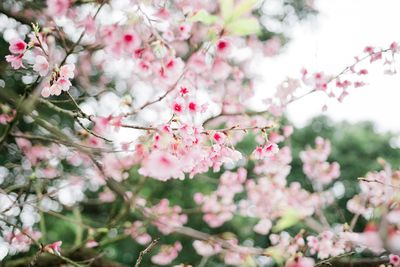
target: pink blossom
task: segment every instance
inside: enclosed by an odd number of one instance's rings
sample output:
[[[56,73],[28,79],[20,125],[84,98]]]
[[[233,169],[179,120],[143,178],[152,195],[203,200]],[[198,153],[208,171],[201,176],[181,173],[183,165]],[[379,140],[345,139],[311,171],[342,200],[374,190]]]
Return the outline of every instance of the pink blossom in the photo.
[[[220,55],[225,56],[229,55],[229,52],[230,54],[232,48],[232,44],[226,39],[221,39],[217,41],[216,46],[217,53]]]
[[[216,80],[224,80],[228,78],[232,71],[232,67],[225,61],[221,58],[216,58],[212,67],[212,77]]]
[[[187,222],[187,217],[185,214],[181,214],[182,210],[181,207],[176,205],[171,207],[169,205],[169,201],[166,199],[162,199],[159,203],[151,208],[147,209],[146,212],[150,217],[154,217],[157,218],[152,221],[152,224],[156,226],[160,232],[166,235],[172,233],[175,227],[179,227]]]
[[[35,57],[35,63],[33,66],[33,70],[39,73],[40,76],[46,76],[49,70],[49,64],[47,60],[44,56],[39,55]]]
[[[106,191],[99,193],[99,200],[102,202],[106,203],[110,203],[114,202],[114,201],[116,198],[114,193],[110,190],[106,190]]]
[[[94,18],[91,16],[87,16],[86,18],[81,21],[78,25],[85,28],[85,33],[92,35],[96,33],[96,24]]]
[[[143,161],[142,166],[139,170],[139,173],[142,175],[149,176],[156,179],[163,181],[173,178],[178,178],[183,179],[184,175],[181,169],[181,164],[177,157],[167,152],[162,151],[157,149],[152,151],[150,155]]]
[[[62,91],[62,87],[59,86],[58,83],[53,83],[50,87],[49,89],[50,93],[50,95],[54,95],[58,96],[60,95]]]
[[[89,248],[93,248],[98,246],[99,244],[97,241],[93,240],[88,240],[85,245],[85,247]]]
[[[68,91],[72,84],[71,83],[68,79],[64,78],[62,78],[60,77],[57,81],[56,83],[59,88],[61,88],[62,91]]]
[[[197,240],[196,239],[193,243],[193,246],[197,253],[202,256],[205,257],[209,257],[218,253],[222,250],[222,248],[219,244],[215,243]]]
[[[212,134],[212,137],[213,141],[219,144],[221,144],[225,141],[226,137],[225,134],[218,132],[216,132]]]
[[[67,65],[63,65],[60,69],[59,74],[61,78],[70,79],[74,78],[74,74],[75,66],[74,64],[65,64]]]
[[[23,54],[19,54],[21,55],[8,55],[5,57],[7,62],[11,63],[12,68],[16,70],[24,67],[22,60]]]
[[[284,126],[283,130],[283,134],[285,138],[287,138],[292,135],[293,131],[294,131],[293,126],[289,125],[285,125],[287,126]]]
[[[146,228],[142,221],[135,221],[131,226],[125,230],[125,233],[131,235],[132,238],[137,242],[142,245],[145,245],[151,242],[151,236],[146,232]]]
[[[6,242],[8,242],[12,249],[17,252],[28,252],[34,239],[36,241],[41,237],[41,233],[37,231],[35,231],[29,228],[25,228],[23,229],[17,229],[12,232],[10,231],[8,232],[4,231],[3,233],[3,237]],[[26,236],[29,235],[30,237]]]
[[[269,233],[269,232],[272,227],[272,222],[268,219],[262,219],[254,226],[253,230],[258,233],[261,234],[265,235]]]
[[[140,41],[139,36],[132,32],[127,32],[122,35],[122,43],[125,49],[133,51],[136,48],[140,45]]]
[[[155,255],[151,258],[151,260],[154,264],[163,265],[167,265],[171,263],[176,257],[177,259],[178,254],[182,249],[182,244],[178,241],[173,244],[175,245],[165,245],[161,246],[160,251]]]
[[[173,103],[173,107],[172,108],[174,112],[178,114],[182,113],[184,109],[183,104],[176,101]]]
[[[331,150],[331,146],[329,141],[325,140],[318,136],[315,141],[316,149],[308,148],[300,153],[300,157],[303,163],[303,170],[309,179],[315,182],[318,186],[322,186],[328,184],[340,176],[340,165],[336,162],[330,163],[326,162]]]
[[[12,109],[11,111],[6,113],[0,114],[0,124],[5,124],[3,125],[10,123],[15,118],[16,114],[16,109]]]
[[[60,256],[62,241],[56,241],[56,242],[49,244],[45,246],[44,251],[49,252],[47,253],[54,254]]]
[[[400,256],[394,254],[390,254],[389,256],[390,264],[391,264],[396,267],[399,266],[400,266]]]
[[[186,23],[181,23],[178,27],[179,36],[178,39],[181,40],[186,40],[190,38],[191,28],[191,24],[184,22]]]
[[[313,267],[315,263],[313,259],[311,258],[297,256],[292,259],[286,262],[285,267]]]
[[[15,38],[10,41],[9,51],[13,54],[23,54],[25,51],[27,47],[27,45],[23,40],[19,38]]]
[[[264,52],[265,56],[270,57],[274,56],[278,54],[282,44],[280,39],[277,37],[273,37],[266,42],[264,48]]]
[[[48,0],[46,1],[48,8],[48,13],[52,16],[56,17],[59,16],[65,16],[71,4],[71,0]]]
[[[188,110],[192,113],[194,113],[198,111],[198,106],[196,102],[192,101],[190,101],[188,105]]]
[[[41,93],[42,97],[46,98],[50,96],[51,95],[50,86],[51,85],[45,85],[42,89]]]
[[[399,47],[398,48],[398,43],[396,42],[392,42],[390,46],[390,50],[394,53],[398,51]]]
[[[273,156],[274,155],[279,151],[279,148],[275,143],[269,142],[263,146],[261,145],[257,147],[256,148],[253,152],[254,158],[257,159],[262,159]]]

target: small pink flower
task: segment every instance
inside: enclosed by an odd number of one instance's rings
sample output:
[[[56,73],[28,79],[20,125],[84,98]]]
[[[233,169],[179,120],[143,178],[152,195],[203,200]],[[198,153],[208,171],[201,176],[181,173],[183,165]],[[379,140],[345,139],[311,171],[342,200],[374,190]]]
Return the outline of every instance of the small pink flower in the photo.
[[[374,52],[374,48],[372,46],[368,46],[364,48],[364,52],[370,54],[372,54]]]
[[[37,55],[35,59],[35,63],[33,66],[33,70],[39,73],[40,76],[46,76],[48,72],[49,68],[49,64],[47,60],[44,56],[40,55]]]
[[[0,124],[4,124],[5,125],[9,123],[14,119],[16,114],[16,110],[14,109],[12,109],[11,112],[2,114],[0,114]]]
[[[272,155],[276,154],[279,150],[278,146],[277,145],[277,144],[270,142],[265,145],[265,150],[267,154],[268,155]]]
[[[92,35],[96,33],[96,26],[94,18],[91,16],[87,16],[87,17],[82,20],[82,21],[78,23],[79,26],[84,27],[85,31],[87,34]]]
[[[184,178],[184,175],[181,169],[181,163],[178,158],[171,154],[170,153],[158,150],[153,150],[151,154],[146,158],[142,164],[142,168],[139,169],[139,173],[146,176],[149,176],[162,181],[165,181],[172,178]]]
[[[60,76],[61,78],[70,79],[74,78],[74,74],[75,66],[74,64],[65,64],[67,65],[63,65],[60,69]]]
[[[152,257],[151,260],[154,264],[163,265],[168,265],[178,256],[178,252],[182,250],[182,246],[180,242],[178,241],[173,245],[163,245],[160,250],[160,252]]]
[[[22,60],[23,54],[19,54],[21,55],[8,55],[5,57],[7,62],[11,63],[12,68],[16,70],[22,68],[20,67],[24,68]]]
[[[54,95],[59,96],[61,93],[62,89],[57,83],[53,83],[55,84],[51,85],[49,91],[50,91],[50,95]]]
[[[189,89],[188,91],[187,87],[183,86],[181,87],[180,88],[180,94],[183,96],[187,95],[189,93]]]
[[[222,249],[220,245],[216,243],[207,242],[205,241],[195,240],[192,245],[198,254],[205,257],[209,257],[218,253],[222,250]]]
[[[284,137],[288,138],[288,137],[292,135],[293,131],[294,131],[293,126],[289,125],[287,125],[283,127],[283,133]]]
[[[191,101],[190,103],[189,101],[188,107],[189,111],[193,113],[196,112],[197,112],[198,108],[197,104],[195,102]]]
[[[47,253],[54,254],[60,256],[62,241],[57,241],[51,244],[49,244],[44,247],[44,251],[49,252]]]
[[[9,51],[14,54],[23,54],[25,51],[27,47],[27,45],[23,40],[19,38],[15,38],[10,41]]]
[[[94,240],[90,240],[86,242],[85,246],[88,248],[93,248],[98,246],[99,245],[98,242],[97,242]]]
[[[141,41],[138,36],[138,35],[132,32],[127,32],[122,35],[122,44],[124,48],[130,50],[134,51],[137,47],[139,47]]]
[[[47,86],[43,87],[41,93],[42,97],[46,98],[50,96],[51,94],[50,90],[50,86],[49,85],[45,85]]]
[[[173,110],[175,113],[179,113],[178,114],[183,112],[183,108],[182,104],[178,103],[179,102],[174,102],[173,105]]]
[[[358,74],[360,75],[364,75],[368,74],[368,70],[366,69],[361,69]]]
[[[60,90],[67,91],[68,91],[71,86],[71,82],[67,79],[63,78],[59,78],[57,81],[57,85],[62,89]]]
[[[216,142],[218,144],[222,144],[225,140],[225,136],[226,138],[225,134],[219,132],[215,132],[212,136],[212,140]]]
[[[260,146],[257,146],[255,150],[253,152],[254,158],[257,159],[263,159],[264,157],[264,150],[262,145],[258,145]]]
[[[390,264],[391,264],[396,267],[396,266],[400,266],[400,256],[394,254],[390,254],[389,256]]]
[[[295,258],[290,260],[286,262],[285,267],[313,267],[315,263],[313,259],[311,258],[296,256]]]
[[[217,41],[216,46],[217,52],[222,55],[228,55],[230,52],[232,47],[231,46],[230,42],[225,39],[221,39]]]
[[[48,13],[53,16],[65,16],[71,4],[71,1],[69,0],[48,0],[46,1],[48,8]]]
[[[399,47],[398,48],[398,43],[397,42],[393,42],[392,44],[391,42],[390,49],[391,51],[395,53],[396,52],[398,51]]]

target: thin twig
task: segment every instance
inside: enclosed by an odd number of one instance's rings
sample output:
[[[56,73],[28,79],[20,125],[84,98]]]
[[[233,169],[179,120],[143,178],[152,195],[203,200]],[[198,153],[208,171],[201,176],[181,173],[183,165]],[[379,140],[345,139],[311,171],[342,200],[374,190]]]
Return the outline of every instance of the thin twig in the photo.
[[[331,262],[331,261],[346,257],[353,255],[356,252],[347,252],[349,253],[345,253],[334,257],[329,258],[325,260],[323,260],[314,265],[314,267],[322,266],[324,265],[328,265],[333,266]]]
[[[153,240],[144,250],[140,252],[138,258],[136,262],[135,267],[139,267],[142,260],[143,260],[143,256],[148,253],[151,252],[152,249],[158,244],[159,240],[159,238],[157,238]]]

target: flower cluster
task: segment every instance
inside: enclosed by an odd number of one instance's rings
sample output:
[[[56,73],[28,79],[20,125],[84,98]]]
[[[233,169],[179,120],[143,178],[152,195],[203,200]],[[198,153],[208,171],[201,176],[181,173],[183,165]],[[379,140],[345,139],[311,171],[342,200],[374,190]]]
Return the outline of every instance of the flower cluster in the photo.
[[[303,163],[303,170],[307,177],[319,187],[321,187],[330,183],[335,179],[340,176],[340,165],[336,162],[331,163],[327,162],[328,157],[331,151],[331,145],[329,140],[325,140],[321,137],[317,137],[315,141],[316,148],[308,148],[300,153],[300,157]]]

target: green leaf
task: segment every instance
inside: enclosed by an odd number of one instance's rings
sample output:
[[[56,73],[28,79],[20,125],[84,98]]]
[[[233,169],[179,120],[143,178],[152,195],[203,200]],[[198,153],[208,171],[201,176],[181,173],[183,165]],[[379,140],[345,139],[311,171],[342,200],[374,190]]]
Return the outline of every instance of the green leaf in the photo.
[[[226,29],[232,34],[235,35],[242,36],[254,34],[258,34],[260,31],[260,25],[257,19],[253,18],[247,18],[243,19],[238,19],[230,22],[226,25]]]
[[[273,232],[279,232],[292,226],[298,223],[301,219],[301,217],[299,213],[294,209],[287,209],[284,213],[283,215],[277,222],[272,229]]]
[[[232,0],[220,0],[220,6],[221,14],[224,20],[224,21],[228,21],[232,15],[234,6],[234,1]]]
[[[235,8],[232,14],[232,19],[239,18],[243,15],[251,11],[254,7],[259,1],[260,0],[245,0],[241,2],[235,7]]]
[[[284,258],[282,254],[281,255],[281,250],[276,247],[270,247],[266,249],[266,254],[274,259],[274,260],[278,265],[282,265],[284,261]]]
[[[209,14],[206,10],[200,10],[193,16],[189,19],[193,22],[200,22],[204,24],[209,25],[213,24],[218,21],[218,17],[214,15]]]

